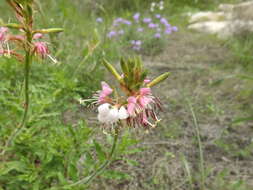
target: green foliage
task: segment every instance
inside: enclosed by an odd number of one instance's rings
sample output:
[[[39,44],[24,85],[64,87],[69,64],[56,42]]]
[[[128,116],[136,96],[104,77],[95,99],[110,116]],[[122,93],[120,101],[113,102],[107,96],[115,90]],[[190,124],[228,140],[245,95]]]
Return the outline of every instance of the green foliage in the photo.
[[[236,60],[234,61],[238,64],[241,64],[246,67],[251,67],[252,69],[253,57],[252,51],[253,45],[253,34],[247,33],[241,35],[230,39],[227,43],[228,47],[232,50],[233,56],[234,56]]]

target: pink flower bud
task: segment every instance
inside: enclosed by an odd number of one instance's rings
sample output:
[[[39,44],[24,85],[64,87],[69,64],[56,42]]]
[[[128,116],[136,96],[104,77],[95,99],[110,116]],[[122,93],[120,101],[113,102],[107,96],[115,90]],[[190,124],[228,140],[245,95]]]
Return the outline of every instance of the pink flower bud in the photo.
[[[145,79],[144,82],[146,84],[150,82],[152,80],[148,79]]]
[[[140,95],[143,96],[150,94],[151,94],[151,89],[149,88],[141,88],[140,91]]]
[[[101,82],[102,87],[102,91],[100,92],[99,99],[99,103],[102,104],[100,103],[105,103],[106,100],[105,100],[107,96],[108,96],[113,92],[113,88],[112,90],[109,85],[105,82]]]
[[[43,36],[44,35],[40,33],[36,33],[35,35],[34,33],[33,39],[41,39]]]

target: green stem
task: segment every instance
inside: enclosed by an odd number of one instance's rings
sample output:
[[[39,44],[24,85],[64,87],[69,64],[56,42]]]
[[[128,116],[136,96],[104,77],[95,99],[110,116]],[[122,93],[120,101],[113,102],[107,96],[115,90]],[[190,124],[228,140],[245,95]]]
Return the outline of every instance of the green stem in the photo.
[[[82,184],[88,185],[93,179],[103,172],[106,167],[111,163],[116,147],[118,141],[119,131],[117,127],[115,130],[115,132],[114,139],[112,147],[109,155],[107,160],[97,169],[89,176],[82,179],[70,185],[66,186],[67,188]]]
[[[28,49],[26,51],[25,60],[24,73],[25,77],[24,81],[25,85],[24,86],[25,94],[24,111],[22,119],[20,124],[16,129],[11,135],[8,139],[0,155],[4,155],[6,151],[6,150],[12,143],[15,139],[22,131],[26,125],[27,118],[29,109],[29,82],[30,70],[30,66],[32,62],[32,54],[31,50],[30,45],[32,41],[32,33],[28,31],[27,34],[27,45]]]

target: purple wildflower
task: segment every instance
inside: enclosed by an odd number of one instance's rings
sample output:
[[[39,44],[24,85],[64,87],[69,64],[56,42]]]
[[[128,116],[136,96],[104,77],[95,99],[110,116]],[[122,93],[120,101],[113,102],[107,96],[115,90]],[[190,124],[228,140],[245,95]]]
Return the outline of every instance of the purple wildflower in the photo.
[[[171,34],[172,32],[172,31],[171,27],[167,27],[165,31],[165,34]]]
[[[138,22],[140,15],[140,13],[135,13],[133,17],[133,19],[137,22]]]
[[[124,19],[123,19],[119,17],[120,18],[116,18],[114,21],[115,23],[119,23],[123,22]]]
[[[161,38],[161,34],[159,33],[157,33],[153,36],[156,38]]]
[[[161,18],[161,15],[160,14],[156,14],[155,17],[159,19]]]
[[[103,19],[99,17],[99,18],[96,19],[96,22],[101,23],[103,22]]]
[[[131,25],[132,24],[131,21],[127,20],[123,20],[122,22],[127,25]]]
[[[162,24],[167,25],[168,23],[167,19],[165,18],[161,18],[160,21]]]
[[[117,35],[118,34],[114,31],[110,31],[107,35],[108,38],[111,38]]]
[[[120,18],[116,18],[113,22],[113,26],[118,26],[118,24],[123,22],[123,19],[119,17]]]
[[[141,47],[142,42],[139,40],[134,41],[136,40],[132,40],[131,42],[132,46],[133,44],[132,49],[138,51],[142,48]]]
[[[135,45],[139,46],[143,43],[139,40],[137,40],[136,42],[135,40]]]
[[[178,27],[174,26],[170,29],[174,32],[177,32],[178,31]]]
[[[166,25],[165,23],[166,28],[171,28],[171,26],[168,22]]]
[[[143,21],[145,23],[149,23],[153,20],[150,18],[144,18]]]
[[[150,23],[149,23],[148,27],[151,28],[157,28],[158,26],[158,24]]]

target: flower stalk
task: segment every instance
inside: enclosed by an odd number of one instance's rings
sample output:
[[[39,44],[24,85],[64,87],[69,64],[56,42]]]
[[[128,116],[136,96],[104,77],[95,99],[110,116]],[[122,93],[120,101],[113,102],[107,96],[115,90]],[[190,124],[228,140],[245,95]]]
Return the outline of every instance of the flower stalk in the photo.
[[[0,54],[2,56],[9,55],[7,56],[12,56],[24,64],[24,111],[21,122],[7,140],[0,154],[0,155],[4,155],[8,147],[14,142],[16,137],[21,133],[26,125],[28,118],[30,103],[29,87],[30,79],[30,70],[33,59],[33,56],[37,56],[43,58],[47,57],[45,56],[51,57],[48,50],[45,42],[37,42],[38,39],[42,38],[42,33],[53,33],[62,32],[62,29],[58,28],[46,29],[38,30],[34,30],[33,25],[33,0],[6,0],[13,10],[19,23],[18,24],[14,23],[4,24],[6,23],[0,23],[0,31],[1,36],[0,43],[0,47],[2,50]],[[9,34],[8,29],[16,29],[20,31],[20,35]],[[18,52],[22,50],[23,54]],[[43,32],[38,34],[38,31]],[[40,44],[39,49],[37,44]]]
[[[114,137],[113,144],[111,148],[110,154],[108,156],[107,160],[98,168],[91,174],[88,176],[74,183],[64,187],[62,188],[68,188],[83,184],[84,185],[89,185],[92,180],[94,180],[94,178],[101,174],[112,161],[116,148],[118,142],[119,134],[119,127],[115,127]]]

